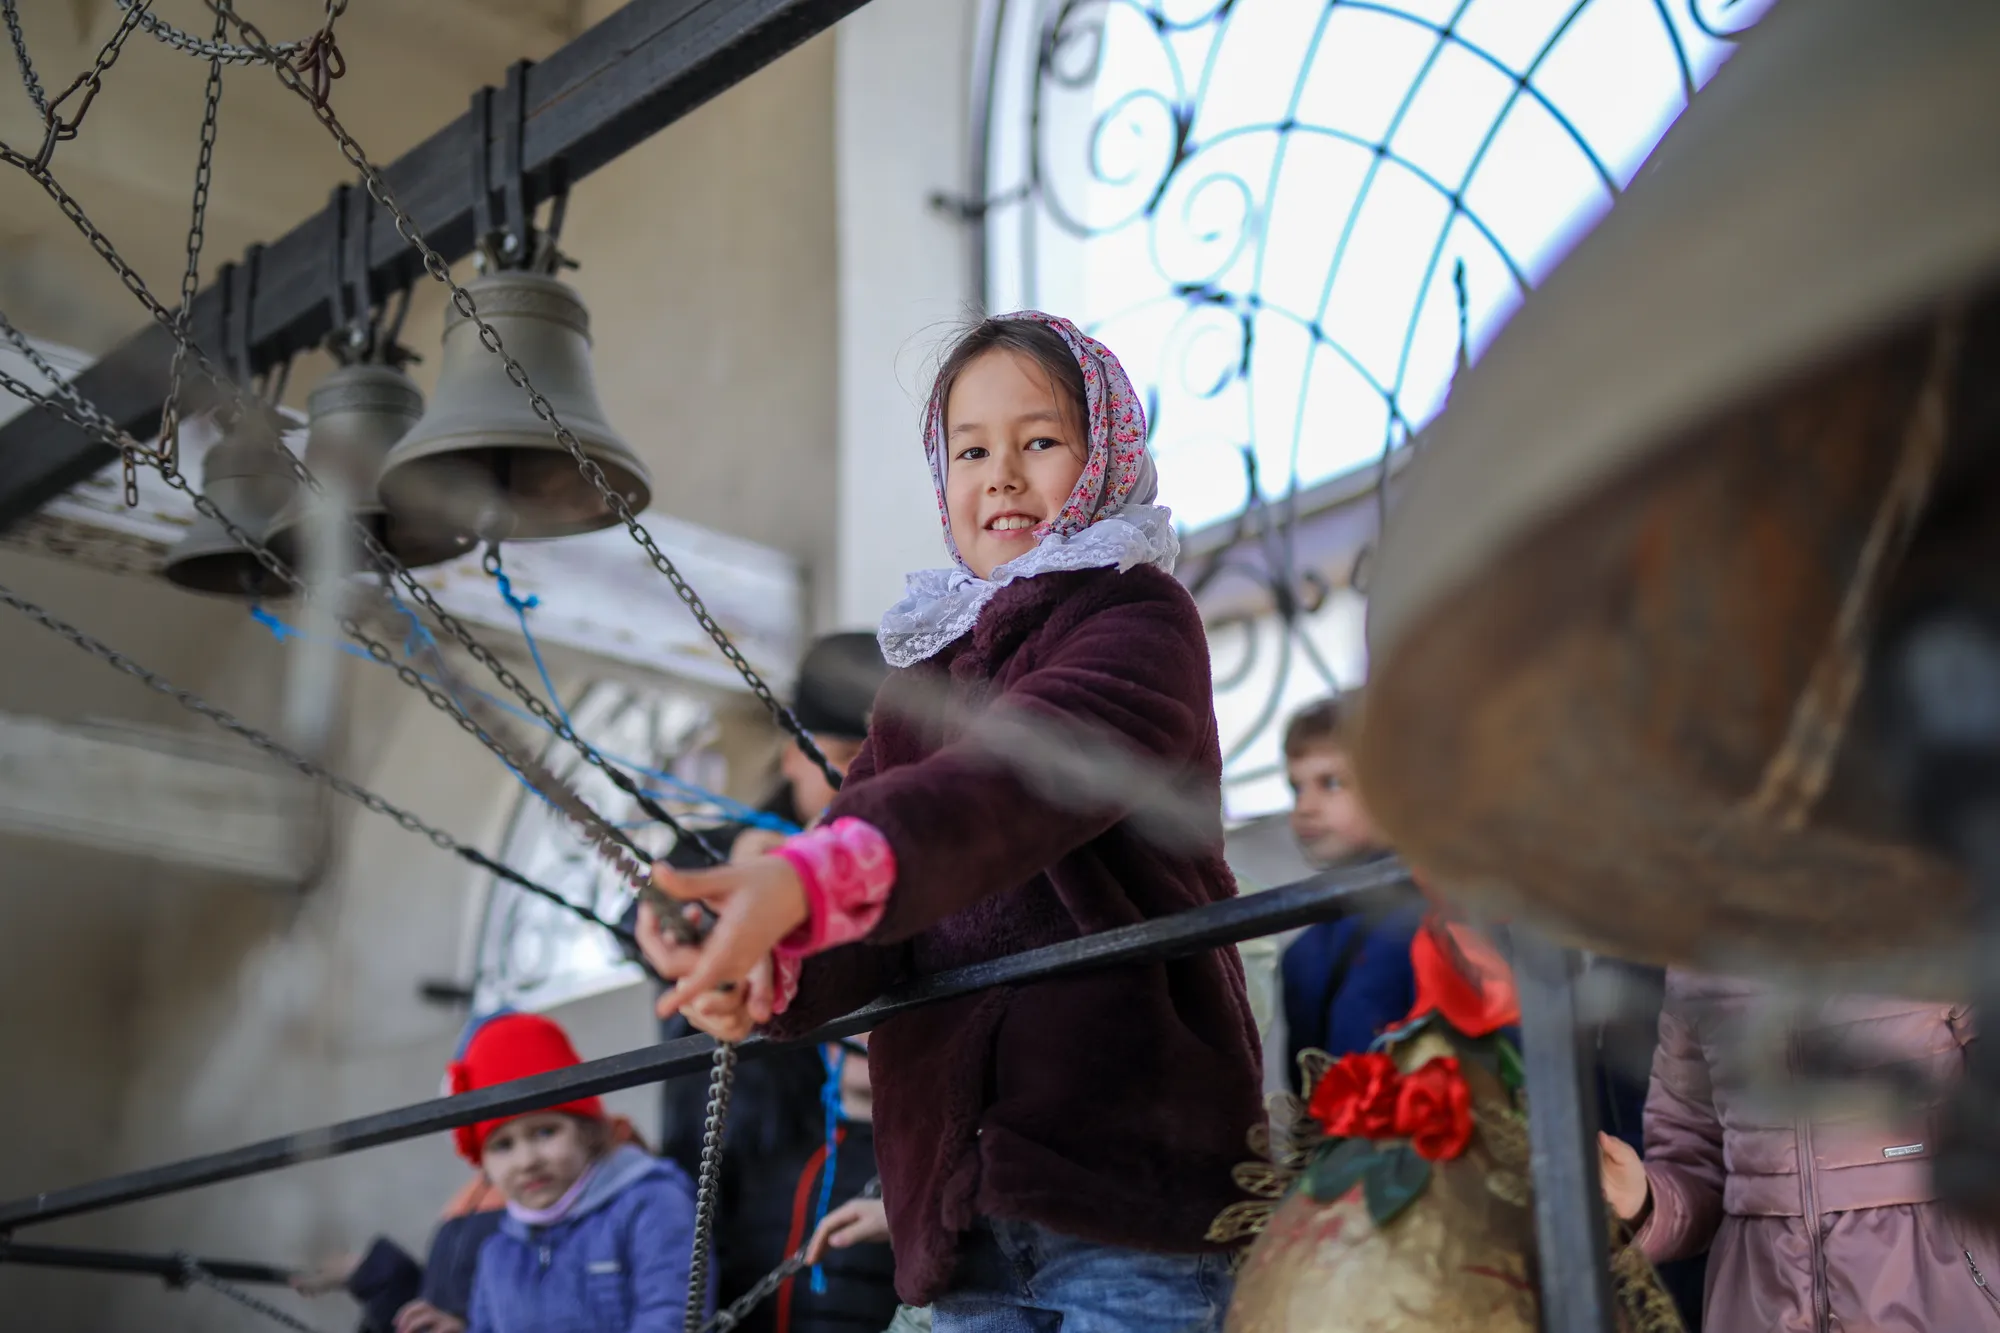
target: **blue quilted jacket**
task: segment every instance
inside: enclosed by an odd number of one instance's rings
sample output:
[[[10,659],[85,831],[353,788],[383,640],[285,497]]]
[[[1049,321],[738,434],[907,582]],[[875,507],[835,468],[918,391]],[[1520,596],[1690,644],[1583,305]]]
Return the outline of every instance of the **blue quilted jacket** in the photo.
[[[684,1322],[693,1232],[693,1188],[684,1170],[628,1144],[617,1148],[604,1160],[576,1208],[561,1223],[533,1228],[509,1216],[481,1247],[470,1313],[470,1333],[680,1333]]]

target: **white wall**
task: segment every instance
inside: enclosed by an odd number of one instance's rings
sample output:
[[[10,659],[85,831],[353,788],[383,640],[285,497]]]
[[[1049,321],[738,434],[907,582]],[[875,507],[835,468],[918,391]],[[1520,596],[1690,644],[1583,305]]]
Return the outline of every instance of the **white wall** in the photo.
[[[935,503],[921,448],[919,417],[939,345],[978,311],[970,280],[966,227],[929,206],[932,194],[961,195],[967,177],[969,82],[977,0],[873,0],[836,30],[836,145],[840,292],[839,323],[838,591],[833,615],[839,627],[872,627],[901,593],[904,573],[945,560]]]

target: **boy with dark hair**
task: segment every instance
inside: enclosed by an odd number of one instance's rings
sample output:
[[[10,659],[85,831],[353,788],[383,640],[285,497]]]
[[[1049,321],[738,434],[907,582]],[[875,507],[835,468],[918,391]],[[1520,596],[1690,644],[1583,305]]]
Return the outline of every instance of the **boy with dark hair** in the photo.
[[[1310,1047],[1337,1057],[1367,1048],[1379,1031],[1408,1013],[1415,997],[1409,948],[1424,907],[1414,891],[1396,891],[1356,901],[1344,914],[1306,929],[1285,952],[1281,964],[1288,1053],[1294,1069],[1299,1052]],[[1295,797],[1290,826],[1304,856],[1317,869],[1331,869],[1391,855],[1368,811],[1354,777],[1348,738],[1354,711],[1352,694],[1309,704],[1290,720],[1283,738],[1287,776]]]

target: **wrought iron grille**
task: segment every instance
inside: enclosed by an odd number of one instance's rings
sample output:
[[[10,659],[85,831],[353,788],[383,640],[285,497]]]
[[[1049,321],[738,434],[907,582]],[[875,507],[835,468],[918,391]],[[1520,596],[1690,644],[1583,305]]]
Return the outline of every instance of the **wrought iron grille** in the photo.
[[[1625,184],[1691,94],[1709,77],[1768,0],[988,0],[976,157],[982,191],[984,280],[989,309],[1040,306],[1076,317],[1117,351],[1149,399],[1166,499],[1194,529],[1226,517],[1248,500],[1246,450],[1267,497],[1327,479],[1399,445],[1442,404],[1465,337],[1475,349]]]
[[[493,877],[479,925],[474,1006],[481,1013],[501,1006],[535,1011],[639,980],[642,975],[607,934],[557,906]],[[724,758],[712,748],[714,721],[708,705],[688,695],[600,680],[584,688],[568,716],[575,731],[603,753],[713,789],[724,785]],[[632,893],[617,871],[601,858],[574,824],[525,787],[518,792],[498,859],[607,920],[618,921],[630,905]],[[642,846],[662,855],[672,842],[671,833],[646,818],[635,802],[565,744],[551,737],[541,760],[604,817],[627,827]],[[652,793],[678,817],[695,813],[670,791]]]
[[[1303,489],[1334,481],[1316,496],[1366,490],[1335,479],[1390,458],[1442,406],[1453,376],[1623,188],[1693,93],[1715,72],[1769,0],[986,0],[974,129],[977,247],[987,308],[1042,307],[1076,318],[1118,353],[1147,400],[1164,499],[1189,529],[1232,523],[1253,502],[1274,505],[1253,528],[1289,521]],[[1277,736],[1286,714],[1307,699],[1360,679],[1357,603],[1335,596],[1313,617],[1290,587],[1265,623],[1232,620],[1212,626],[1232,815],[1256,814],[1283,803]]]

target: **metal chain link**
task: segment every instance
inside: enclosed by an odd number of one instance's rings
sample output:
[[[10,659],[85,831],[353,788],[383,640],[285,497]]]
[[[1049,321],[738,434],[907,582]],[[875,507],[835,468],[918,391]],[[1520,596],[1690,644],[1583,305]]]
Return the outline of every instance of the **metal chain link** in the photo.
[[[219,40],[208,41],[174,26],[147,12],[140,20],[140,26],[161,42],[192,56],[213,60],[218,59],[228,64],[250,64],[267,63],[273,59],[290,60],[306,49],[312,39],[274,44],[262,50],[230,45]],[[337,5],[329,5],[329,22],[347,8],[347,0],[339,0]],[[115,0],[120,9],[130,11],[134,6],[135,0]]]
[[[38,348],[0,312],[0,333],[55,390],[54,397],[39,393],[12,376],[0,372],[0,384],[18,396],[60,416],[87,433],[103,438],[107,433],[114,438],[123,463],[126,507],[135,507],[138,500],[136,466],[139,459],[150,454],[92,404],[85,400],[69,381],[43,356]]]
[[[320,1333],[317,1329],[285,1311],[215,1276],[193,1258],[185,1254],[177,1254],[173,1257],[178,1261],[180,1277],[183,1283],[195,1283],[206,1286],[227,1298],[298,1333]]]
[[[729,1107],[737,1050],[733,1042],[719,1042],[715,1051],[710,1080],[697,1185],[694,1231],[685,1324],[686,1333],[699,1333],[704,1322],[715,1216],[718,1203],[723,1134]]]
[[[0,584],[0,603],[15,609],[48,630],[242,740],[375,813],[388,818],[407,831],[423,837],[439,849],[461,857],[607,931],[627,944],[635,943],[630,933],[568,898],[485,856],[412,812],[338,774],[196,694],[178,686],[6,586]]]
[[[721,864],[722,856],[698,831],[688,828],[621,771],[612,766],[455,617],[357,520],[354,529],[373,562],[400,582],[405,592],[526,707],[532,715],[607,777],[650,818],[666,826],[713,864]],[[208,380],[239,403],[247,401],[240,386],[223,375],[128,262],[52,174],[1,142],[0,159],[25,171],[40,184],[141,304],[184,346]],[[444,696],[426,687],[425,694],[504,761],[511,763],[505,752]],[[280,446],[274,450],[301,483],[318,493],[323,489],[298,456]],[[224,518],[224,529],[274,573],[280,573],[258,543]],[[192,496],[197,494],[170,468],[161,471],[170,484]],[[118,449],[137,447],[124,432],[100,416],[122,443],[112,443]],[[288,572],[278,574],[290,587],[301,588],[300,581]],[[391,661],[364,638],[356,638],[383,661]],[[342,622],[352,636],[359,632]],[[160,466],[147,450],[148,461]]]
[[[48,108],[47,99],[33,65],[18,15],[16,0],[0,0],[0,14],[4,16],[25,89],[38,114],[46,119]]]
[[[620,844],[649,866],[651,855],[591,809],[586,802],[522,747],[501,741],[505,726],[487,710],[485,726],[467,710],[466,704],[477,699],[470,691],[452,689],[453,680],[442,659],[431,649],[435,682],[395,656],[388,647],[367,633],[355,617],[341,616],[340,627],[377,661],[392,668],[403,682],[416,689],[546,797],[551,805],[576,822],[590,843],[609,859],[636,893],[650,890],[650,873],[628,858],[612,854],[610,844]],[[199,512],[217,523],[276,578],[302,595],[307,591],[302,579],[260,541],[245,531],[164,459],[134,442],[66,383],[58,385],[74,406],[55,403],[0,371],[0,385],[62,415],[66,420],[114,447],[144,457],[170,486],[187,496]],[[0,333],[46,367],[27,340],[0,313]],[[613,932],[628,943],[634,942],[629,933],[614,927]]]
[[[768,1272],[742,1296],[712,1317],[702,1327],[698,1333],[731,1333],[756,1307],[776,1293],[783,1285],[808,1267],[807,1256],[810,1246],[810,1239]],[[876,1199],[880,1197],[879,1177],[871,1180],[851,1202],[863,1199]]]
[[[731,1333],[756,1307],[776,1293],[778,1289],[806,1268],[806,1248],[802,1246],[762,1278],[744,1295],[704,1323],[698,1333]]]
[[[372,197],[392,215],[397,231],[420,254],[427,272],[447,288],[459,313],[478,328],[481,344],[500,358],[510,380],[527,394],[531,408],[578,464],[580,470],[685,604],[701,628],[783,730],[788,733],[836,790],[842,778],[792,713],[761,678],[639,520],[624,496],[609,484],[608,477],[530,379],[525,369],[505,348],[499,333],[479,312],[471,294],[452,276],[448,262],[427,242],[411,215],[402,207],[382,175],[328,104],[314,96],[297,72],[281,63],[272,66],[285,85],[303,97],[340,146],[343,155],[362,175]],[[269,49],[258,28],[234,11],[232,0],[214,0],[254,49]]]
[[[176,340],[158,442],[159,451],[171,463],[178,464],[179,407],[193,304],[198,291],[200,260],[205,238],[205,217],[211,182],[213,154],[217,132],[224,60],[218,55],[210,60],[186,248],[187,257],[176,324]],[[227,32],[227,17],[217,12],[214,34],[218,40]]]
[[[74,139],[95,98],[102,89],[102,78],[116,62],[125,42],[152,0],[139,0],[140,8],[128,11],[113,35],[100,50],[92,68],[79,75],[64,91],[49,101],[42,111],[46,127],[44,142],[36,163],[45,170],[57,143]],[[72,117],[65,121],[59,113],[63,103],[79,92],[83,94]]]
[[[463,624],[360,523],[355,530],[374,564],[390,572],[411,599],[415,601],[538,720],[608,778],[650,818],[666,826],[714,865],[725,859],[698,831],[689,829],[622,772],[610,765]],[[0,141],[0,161],[21,169],[38,183],[139,302],[185,348],[209,382],[240,403],[244,393],[187,334],[175,314],[160,302],[140,275],[54,176],[34,161]],[[301,482],[319,493],[321,487],[298,456],[280,447],[276,452]],[[779,707],[781,725],[788,720],[803,749],[818,759],[837,785],[837,776],[788,712]],[[446,281],[462,294],[436,252],[422,245],[427,267],[435,260]],[[739,662],[742,657],[710,618],[710,631]],[[415,226],[398,207],[398,230],[408,238]],[[771,698],[768,688],[752,672],[746,677],[763,698]],[[293,87],[301,86],[295,72],[279,64],[280,75]],[[387,188],[371,165],[371,194]],[[331,118],[331,111],[314,103],[316,112]],[[241,26],[245,21],[230,15]]]

